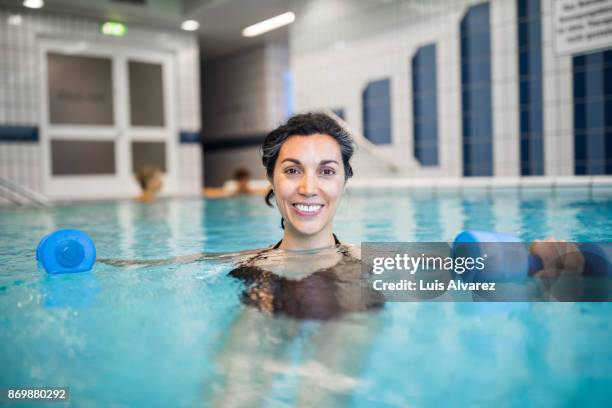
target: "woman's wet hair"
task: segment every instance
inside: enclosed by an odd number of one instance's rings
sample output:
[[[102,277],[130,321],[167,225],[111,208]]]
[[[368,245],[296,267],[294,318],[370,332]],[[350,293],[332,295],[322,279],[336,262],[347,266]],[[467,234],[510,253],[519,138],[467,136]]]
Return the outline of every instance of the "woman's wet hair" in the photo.
[[[277,160],[282,146],[286,140],[292,136],[308,136],[318,134],[324,134],[328,135],[337,141],[340,147],[346,181],[352,176],[353,172],[350,161],[355,149],[354,141],[349,132],[345,129],[337,122],[329,116],[323,113],[307,113],[293,116],[284,124],[280,126],[268,134],[263,143],[262,148],[262,162],[266,170],[267,177],[272,180],[275,166]],[[272,188],[267,194],[265,198],[267,205],[273,206],[271,201],[274,196]]]

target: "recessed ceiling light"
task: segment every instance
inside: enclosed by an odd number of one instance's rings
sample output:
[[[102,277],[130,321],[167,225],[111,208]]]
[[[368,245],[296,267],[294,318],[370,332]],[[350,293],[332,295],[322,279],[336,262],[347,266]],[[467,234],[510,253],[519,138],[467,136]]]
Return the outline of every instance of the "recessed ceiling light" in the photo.
[[[23,2],[23,6],[29,8],[35,9],[42,8],[44,5],[44,1],[42,0],[24,0]]]
[[[195,20],[187,20],[183,22],[181,26],[182,29],[188,31],[194,31],[199,29],[199,22]]]
[[[287,12],[282,14],[260,22],[253,25],[247,27],[242,30],[242,35],[246,37],[252,37],[260,35],[291,23],[295,20],[295,14],[292,12]]]
[[[13,25],[18,26],[16,25],[21,25],[23,20],[21,15],[15,14],[17,15],[10,15],[7,20],[9,25]]]

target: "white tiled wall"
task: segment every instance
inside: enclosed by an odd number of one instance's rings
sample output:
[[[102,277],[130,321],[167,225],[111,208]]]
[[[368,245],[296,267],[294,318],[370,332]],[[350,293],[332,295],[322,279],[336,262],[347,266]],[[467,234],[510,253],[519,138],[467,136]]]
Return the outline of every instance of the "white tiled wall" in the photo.
[[[462,145],[460,39],[460,22],[469,6],[484,2],[480,0],[413,1],[319,0],[294,1],[298,18],[290,29],[290,63],[294,78],[296,111],[344,107],[346,120],[357,130],[363,132],[361,94],[367,82],[386,77],[391,78],[392,145],[379,148],[391,159],[403,165],[401,175],[409,178],[462,176]],[[520,175],[519,126],[519,109],[516,0],[490,0],[490,10],[493,96],[492,103],[494,138],[494,176],[515,177]],[[544,88],[545,170],[547,176],[573,175],[573,143],[571,58],[557,56],[552,47],[551,0],[541,0],[542,15]],[[411,88],[411,60],[417,47],[436,42],[437,55],[439,167],[422,167],[413,157],[412,101]],[[390,176],[390,172],[374,168],[371,160],[366,160],[356,170],[356,176],[366,173],[370,177]]]
[[[37,143],[17,142],[0,143],[0,174],[4,177],[20,185],[26,186],[36,191],[42,190],[42,175],[40,167],[41,160],[40,155],[40,150]]]
[[[492,71],[492,83],[493,139],[493,149],[494,167],[493,172],[494,176],[516,177],[520,175],[520,126],[518,76],[518,64],[517,13],[516,0],[494,1],[490,4]]]
[[[553,0],[540,0],[542,16],[542,42],[543,79],[544,131],[545,137],[544,141],[545,169],[546,174],[563,175],[572,175],[574,170],[573,133],[572,60],[572,56],[561,56],[557,55],[554,48],[553,27]]]
[[[202,187],[202,150],[200,144],[191,143],[189,144],[180,144],[178,149],[179,159],[179,194],[188,195],[199,194]]]
[[[99,21],[91,19],[17,9],[0,8],[0,125],[10,125],[39,126],[40,110],[40,80],[38,57],[38,42],[40,38],[72,39],[77,38],[106,41],[116,41],[119,45],[123,41],[172,52],[176,54],[177,125],[179,130],[197,132],[200,128],[199,50],[195,34],[179,32],[166,32],[138,27],[129,27],[128,35],[121,39],[110,39],[99,34]],[[41,160],[39,143],[28,143],[0,142],[0,177],[7,178],[37,191],[42,191],[41,181],[42,176],[39,164]],[[179,161],[181,165],[179,176],[182,181],[188,179],[191,193],[198,193],[200,189],[201,158],[198,144],[179,148]],[[17,26],[8,24],[8,16],[19,13],[22,17],[22,24]],[[189,179],[197,173],[197,180]],[[180,190],[186,192],[187,186]]]

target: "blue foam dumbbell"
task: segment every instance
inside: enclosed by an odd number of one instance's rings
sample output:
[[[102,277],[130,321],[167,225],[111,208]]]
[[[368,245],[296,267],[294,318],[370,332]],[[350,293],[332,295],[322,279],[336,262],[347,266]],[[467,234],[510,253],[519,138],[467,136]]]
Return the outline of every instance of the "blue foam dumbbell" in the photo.
[[[527,245],[523,243],[516,237],[509,234],[469,230],[465,230],[458,234],[453,244],[453,256],[476,257],[487,255],[486,266],[482,271],[471,270],[464,274],[463,278],[469,281],[507,281],[520,280],[542,269],[542,262],[540,258],[530,254]],[[612,276],[612,245],[605,243],[578,243],[577,246],[585,260],[584,274],[591,276]]]
[[[36,257],[38,262],[40,262],[46,271],[51,274],[83,272],[92,269],[96,259],[96,248],[91,238],[83,232],[75,229],[63,229],[54,232],[42,238],[36,250]]]

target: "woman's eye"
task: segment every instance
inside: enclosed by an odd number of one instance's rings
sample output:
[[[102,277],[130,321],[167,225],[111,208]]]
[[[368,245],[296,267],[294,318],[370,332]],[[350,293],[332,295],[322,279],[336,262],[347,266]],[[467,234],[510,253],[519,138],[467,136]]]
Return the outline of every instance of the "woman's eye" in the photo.
[[[332,175],[336,174],[335,170],[334,170],[330,168],[326,168],[321,171],[321,173],[324,175]]]
[[[294,168],[289,168],[285,170],[285,174],[294,175],[299,173],[298,169]]]

